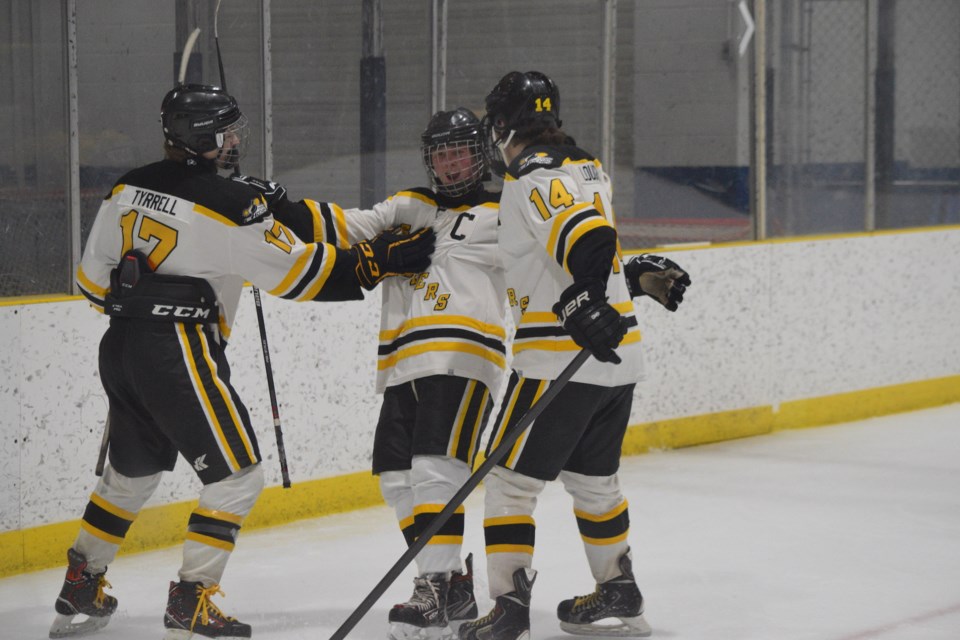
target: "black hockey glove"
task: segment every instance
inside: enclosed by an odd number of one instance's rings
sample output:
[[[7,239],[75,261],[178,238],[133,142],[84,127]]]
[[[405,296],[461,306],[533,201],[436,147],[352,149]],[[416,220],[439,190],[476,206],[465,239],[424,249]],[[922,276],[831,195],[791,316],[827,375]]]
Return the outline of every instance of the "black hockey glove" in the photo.
[[[598,361],[619,364],[621,360],[614,350],[619,345],[626,333],[627,326],[626,321],[606,300],[604,281],[594,278],[585,278],[564,290],[558,303],[553,306],[553,311],[559,319],[561,324],[577,345],[589,351]]]
[[[277,205],[283,204],[287,199],[287,193],[285,187],[275,182],[244,175],[236,175],[231,177],[232,180],[246,185],[263,195],[269,209],[272,209]]]
[[[382,232],[370,240],[361,241],[351,247],[358,259],[356,270],[358,280],[365,289],[371,290],[383,279],[390,276],[411,276],[426,270],[430,264],[430,257],[434,249],[436,236],[432,228],[426,227],[410,235],[402,235],[398,229],[390,229]]]
[[[683,298],[687,286],[691,284],[689,274],[668,258],[649,254],[642,254],[631,258],[625,265],[625,273],[631,297],[646,295],[653,298],[670,311],[676,311]]]

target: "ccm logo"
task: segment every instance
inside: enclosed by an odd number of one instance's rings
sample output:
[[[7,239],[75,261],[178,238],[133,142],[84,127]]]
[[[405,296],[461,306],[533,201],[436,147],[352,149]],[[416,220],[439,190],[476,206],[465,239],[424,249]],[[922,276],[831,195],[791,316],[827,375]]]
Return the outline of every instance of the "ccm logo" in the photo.
[[[210,313],[210,309],[204,309],[195,307],[167,305],[153,305],[152,314],[156,316],[167,317],[188,318],[193,319],[208,318]]]

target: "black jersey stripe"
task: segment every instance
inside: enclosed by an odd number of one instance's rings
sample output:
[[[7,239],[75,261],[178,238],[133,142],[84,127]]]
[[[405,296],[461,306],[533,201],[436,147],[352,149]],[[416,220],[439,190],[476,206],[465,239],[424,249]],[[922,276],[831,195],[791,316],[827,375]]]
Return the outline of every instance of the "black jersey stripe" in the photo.
[[[214,425],[222,447],[227,450],[236,462],[238,470],[256,463],[257,460],[250,436],[235,405],[235,400],[229,392],[228,385],[217,379],[217,373],[213,368],[212,358],[201,325],[196,326],[185,330],[195,370],[206,395],[209,406],[213,413]],[[229,395],[229,399],[224,395],[225,391]],[[248,452],[248,440],[250,444],[250,452]],[[228,405],[228,400],[233,406]]]
[[[530,339],[556,337],[566,337],[570,334],[560,326],[552,327],[546,325],[541,327],[529,327],[516,329],[515,337],[515,341]],[[626,323],[628,329],[637,326],[638,322],[636,316],[625,316]]]
[[[310,263],[310,264],[298,282],[288,293],[284,294],[280,297],[286,299],[295,299],[299,297],[310,283],[316,278],[322,267],[326,253],[326,247],[322,244],[318,244]]]
[[[121,540],[124,539],[129,529],[132,524],[133,520],[122,517],[111,512],[91,500],[87,505],[82,519],[84,523],[104,534],[108,537]],[[103,540],[105,536],[97,536]]]
[[[339,240],[337,233],[335,222],[335,217],[328,203],[323,202],[318,204],[320,209],[324,223],[325,237],[327,242],[334,245],[339,246]]]
[[[92,294],[86,290],[82,287],[78,287],[83,295],[93,304],[101,308],[105,308],[105,300],[97,297]]]
[[[401,348],[414,342],[442,338],[458,338],[472,341],[499,352],[505,355],[506,349],[501,340],[484,336],[476,332],[465,329],[447,328],[432,328],[413,331],[395,340],[388,344],[382,345],[378,348],[378,356],[384,356],[389,355],[397,351]]]
[[[427,544],[462,544],[463,538],[465,518],[465,508],[462,504],[455,510],[453,514],[437,531]],[[428,528],[446,506],[445,504],[429,503],[415,505],[413,511],[415,534],[418,538]]]
[[[585,518],[578,514],[577,519],[578,528],[582,537],[601,543],[605,541],[619,538],[625,535],[629,529],[629,510],[625,508],[608,519],[601,519]]]
[[[472,465],[473,461],[483,428],[489,405],[489,391],[483,383],[475,382],[469,389],[469,396],[466,400],[467,404],[461,422],[458,426],[459,432],[457,440],[454,444],[455,448],[454,456]]]
[[[564,258],[566,254],[565,247],[567,238],[572,230],[581,222],[586,219],[592,217],[602,217],[595,209],[589,208],[574,215],[570,220],[566,221],[558,236],[557,244],[554,257],[560,266],[564,267]]]
[[[214,538],[231,544],[235,543],[240,527],[237,523],[226,520],[212,517],[195,512],[190,515],[188,523],[188,531],[194,533],[203,535]]]
[[[535,544],[536,527],[532,522],[526,523],[500,524],[490,524],[484,523],[484,531],[485,544],[487,548],[504,545],[511,547],[528,547],[533,548]]]

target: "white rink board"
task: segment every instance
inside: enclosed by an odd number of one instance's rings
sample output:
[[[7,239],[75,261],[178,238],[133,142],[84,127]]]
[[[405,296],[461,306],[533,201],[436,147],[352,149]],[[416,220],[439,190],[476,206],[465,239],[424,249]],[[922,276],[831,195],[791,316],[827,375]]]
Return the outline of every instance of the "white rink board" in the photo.
[[[680,311],[671,314],[644,297],[637,301],[646,352],[646,379],[638,385],[632,423],[714,413],[960,374],[960,229],[762,243],[671,252],[670,256],[690,272],[694,282]],[[4,444],[0,459],[0,532],[79,518],[94,484],[94,469],[106,404],[96,371],[97,345],[107,320],[79,300],[0,307],[0,329],[5,337],[0,348],[0,431]],[[294,482],[367,470],[380,397],[374,394],[380,295],[374,293],[368,301],[349,303],[292,303],[263,296],[290,472]],[[250,412],[259,436],[269,484],[280,484],[269,405],[252,293],[245,291],[228,350],[234,383]],[[178,502],[195,496],[200,484],[182,461],[148,504]]]

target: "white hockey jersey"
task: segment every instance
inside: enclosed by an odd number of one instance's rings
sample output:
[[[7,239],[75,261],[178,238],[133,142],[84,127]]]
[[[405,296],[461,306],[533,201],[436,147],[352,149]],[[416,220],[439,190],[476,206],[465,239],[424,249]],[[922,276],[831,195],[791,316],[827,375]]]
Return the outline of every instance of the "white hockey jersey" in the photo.
[[[271,216],[261,195],[249,187],[195,167],[167,160],[133,170],[121,178],[102,204],[90,232],[76,278],[81,291],[98,311],[104,311],[104,299],[110,287],[110,273],[127,250],[138,249],[146,253],[151,266],[159,273],[203,278],[211,284],[219,305],[221,334],[228,338],[245,280],[271,294],[294,300],[331,300],[362,299],[363,295],[348,256],[329,244],[305,243]],[[338,267],[338,254],[343,256]]]
[[[411,278],[393,277],[381,282],[382,298],[381,326],[379,337],[377,391],[428,375],[453,375],[481,380],[494,395],[498,390],[506,367],[505,296],[503,272],[497,248],[498,194],[479,191],[456,201],[450,201],[427,189],[418,188],[399,192],[370,209],[341,209],[335,205],[304,201],[324,223],[313,228],[323,227],[322,239],[343,246],[371,237],[384,230],[403,225],[413,230],[430,225],[436,233],[436,245],[429,270]]]
[[[555,379],[571,360],[578,347],[560,325],[552,309],[563,291],[574,283],[567,260],[573,247],[593,228],[614,225],[610,182],[599,162],[575,146],[538,146],[525,149],[509,167],[502,191],[498,239],[505,267],[509,301],[517,328],[514,339],[512,368],[525,378]],[[573,377],[572,381],[607,386],[618,386],[637,382],[643,374],[639,332],[635,310],[623,272],[623,263],[618,246],[606,291],[609,303],[626,318],[630,327],[617,352],[623,363],[616,365],[589,359]]]

